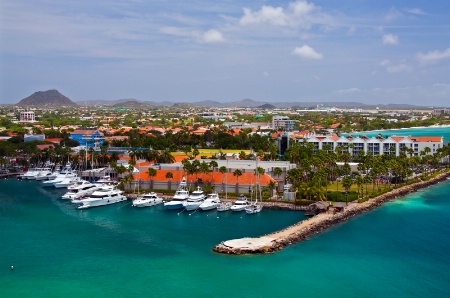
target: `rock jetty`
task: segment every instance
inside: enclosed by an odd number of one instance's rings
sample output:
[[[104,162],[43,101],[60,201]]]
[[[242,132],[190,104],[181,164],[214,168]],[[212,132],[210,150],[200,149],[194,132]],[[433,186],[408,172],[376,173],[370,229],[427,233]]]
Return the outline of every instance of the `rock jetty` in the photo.
[[[362,203],[352,203],[342,211],[334,214],[330,213],[323,213],[288,227],[282,230],[256,238],[244,238],[225,241],[215,246],[212,251],[225,254],[263,254],[276,252],[291,244],[300,242],[331,227],[348,220],[358,215],[378,207],[386,202],[390,201],[442,181],[449,177],[450,173],[443,173],[434,178],[398,188]]]

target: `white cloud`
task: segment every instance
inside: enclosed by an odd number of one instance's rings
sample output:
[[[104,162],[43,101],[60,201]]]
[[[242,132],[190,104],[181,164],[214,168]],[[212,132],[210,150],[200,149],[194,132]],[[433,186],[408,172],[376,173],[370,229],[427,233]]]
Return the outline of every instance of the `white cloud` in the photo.
[[[295,1],[297,2],[292,2],[289,4],[289,8],[292,10],[294,15],[299,16],[303,16],[308,14],[312,12],[315,8],[314,4],[309,3],[306,1]]]
[[[450,58],[450,48],[445,49],[447,50],[441,51],[431,51],[425,54],[421,53],[417,54],[417,58],[421,64],[434,64],[440,61],[441,60]]]
[[[381,62],[380,65],[384,67],[387,72],[392,73],[397,73],[401,72],[410,71],[411,69],[412,68],[408,65],[404,63],[396,64],[394,64],[390,61],[386,59]]]
[[[302,47],[298,47],[293,50],[292,54],[293,54],[302,58],[308,59],[319,60],[323,58],[323,56],[322,54],[317,52],[311,47],[307,45],[303,45]]]
[[[242,26],[251,25],[261,25],[266,24],[274,26],[295,28],[299,27],[308,28],[313,24],[319,24],[329,26],[332,24],[331,17],[325,14],[320,12],[320,8],[305,0],[299,0],[290,3],[286,8],[264,5],[258,10],[252,10],[249,8],[243,8],[244,14],[240,19],[238,23]]]
[[[394,45],[398,44],[398,36],[391,34],[385,34],[382,39],[383,44],[390,45]]]
[[[405,11],[411,14],[420,15],[425,15],[425,11],[424,13],[421,9],[417,8],[410,8],[412,9],[408,9]]]
[[[259,24],[266,23],[278,26],[286,26],[288,23],[288,18],[284,12],[283,8],[280,7],[264,6],[258,11],[254,12],[247,8],[244,8],[244,16],[240,20],[240,24],[243,25]]]
[[[217,30],[213,29],[209,30],[204,33],[203,32],[202,38],[203,42],[208,43],[220,43],[225,41],[225,39],[222,34],[222,33]]]
[[[262,76],[267,77],[271,74],[268,73],[270,72],[264,71],[262,72]]]

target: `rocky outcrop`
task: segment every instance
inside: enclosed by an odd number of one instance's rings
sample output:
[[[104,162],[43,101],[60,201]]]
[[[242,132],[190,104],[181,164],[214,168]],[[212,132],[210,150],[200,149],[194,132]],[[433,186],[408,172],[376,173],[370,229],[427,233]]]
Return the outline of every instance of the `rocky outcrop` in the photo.
[[[396,189],[360,204],[356,204],[348,208],[341,212],[331,215],[319,214],[311,224],[304,224],[308,221],[302,221],[283,230],[286,232],[280,231],[260,237],[266,239],[266,241],[258,241],[259,238],[254,238],[252,243],[251,238],[245,238],[244,244],[239,246],[239,242],[226,241],[217,245],[212,249],[216,252],[226,254],[263,254],[276,252],[291,244],[300,242],[331,227],[348,220],[358,215],[378,207],[387,202],[440,182],[450,176],[450,173],[444,173],[427,181],[423,181]]]

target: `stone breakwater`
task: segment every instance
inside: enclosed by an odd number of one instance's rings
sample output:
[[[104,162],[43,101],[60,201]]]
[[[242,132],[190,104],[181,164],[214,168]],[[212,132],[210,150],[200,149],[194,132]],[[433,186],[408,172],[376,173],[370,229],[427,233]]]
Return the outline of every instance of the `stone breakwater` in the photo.
[[[390,201],[442,181],[449,177],[450,173],[444,173],[427,181],[423,181],[410,185],[398,188],[362,203],[354,203],[346,207],[344,211],[335,214],[327,213],[323,213],[311,218],[298,223],[276,232],[256,238],[245,238],[225,241],[215,246],[212,251],[225,254],[263,254],[276,252],[291,244],[300,242],[331,227],[348,220],[358,215],[371,210],[380,206],[386,202]]]

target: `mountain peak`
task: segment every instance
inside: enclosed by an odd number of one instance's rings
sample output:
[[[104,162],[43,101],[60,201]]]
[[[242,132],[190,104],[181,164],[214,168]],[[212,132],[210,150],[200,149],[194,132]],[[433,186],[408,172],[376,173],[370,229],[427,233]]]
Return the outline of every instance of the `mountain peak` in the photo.
[[[72,106],[76,106],[78,105],[67,97],[62,94],[56,89],[52,89],[45,91],[38,91],[27,97],[21,100],[17,105],[20,106],[29,106],[50,107]]]

